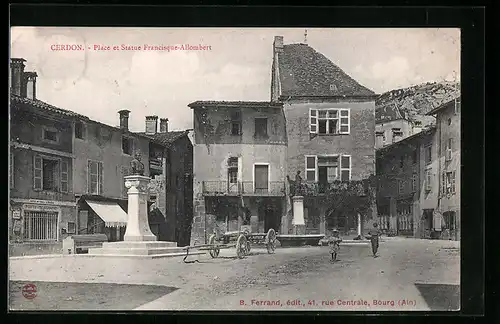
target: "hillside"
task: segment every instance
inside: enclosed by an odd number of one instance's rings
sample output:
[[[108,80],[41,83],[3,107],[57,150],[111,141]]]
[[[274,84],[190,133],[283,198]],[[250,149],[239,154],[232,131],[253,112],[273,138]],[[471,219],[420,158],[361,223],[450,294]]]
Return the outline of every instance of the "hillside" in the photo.
[[[456,98],[460,92],[460,83],[450,82],[445,81],[443,82],[430,82],[406,88],[398,89],[386,92],[380,95],[376,101],[376,119],[377,123],[402,118],[414,121],[421,121],[423,126],[432,124],[434,120],[433,117],[425,116],[425,113],[449,100]]]

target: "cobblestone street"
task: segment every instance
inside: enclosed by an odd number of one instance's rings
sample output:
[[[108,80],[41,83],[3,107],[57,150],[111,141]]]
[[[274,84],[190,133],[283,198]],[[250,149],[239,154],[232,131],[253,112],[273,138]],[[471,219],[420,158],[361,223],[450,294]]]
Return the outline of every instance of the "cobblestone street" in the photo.
[[[249,256],[241,260],[236,259],[234,250],[222,250],[219,258],[213,260],[207,255],[191,257],[199,263],[184,264],[180,257],[172,258],[147,260],[136,260],[116,258],[98,258],[83,256],[73,256],[39,259],[16,259],[10,261],[10,280],[20,284],[11,286],[10,309],[119,310],[131,309],[148,310],[243,310],[273,309],[286,310],[433,310],[455,309],[459,307],[459,284],[460,270],[458,241],[438,241],[395,238],[382,243],[379,250],[380,257],[373,258],[367,245],[341,247],[339,260],[333,264],[329,262],[328,248],[315,247],[291,248],[279,248],[274,255],[269,255],[262,249],[253,249]],[[19,288],[25,283],[33,283],[43,287],[31,301],[24,298]],[[146,293],[133,288],[125,289],[127,302],[120,301],[119,285],[144,285],[151,289]],[[72,292],[76,296],[66,296],[60,292],[64,289],[64,282],[84,283]],[[154,286],[165,287],[164,296],[160,289],[153,290]],[[107,284],[119,284],[100,289]],[[377,306],[374,300],[381,301]]]

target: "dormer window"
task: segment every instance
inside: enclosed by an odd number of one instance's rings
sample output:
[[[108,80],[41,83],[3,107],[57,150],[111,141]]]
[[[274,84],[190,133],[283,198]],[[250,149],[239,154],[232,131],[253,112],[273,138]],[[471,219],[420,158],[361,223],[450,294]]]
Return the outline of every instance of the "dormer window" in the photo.
[[[44,128],[43,131],[43,140],[49,142],[58,142],[58,133],[56,129],[48,128]]]
[[[330,84],[330,91],[337,91],[337,86],[334,84]]]

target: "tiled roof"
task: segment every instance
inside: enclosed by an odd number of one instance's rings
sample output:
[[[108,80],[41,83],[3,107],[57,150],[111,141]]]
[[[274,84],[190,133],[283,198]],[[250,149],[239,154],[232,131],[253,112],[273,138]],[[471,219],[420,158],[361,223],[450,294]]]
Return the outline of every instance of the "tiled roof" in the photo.
[[[59,114],[70,117],[76,117],[84,119],[88,119],[88,117],[79,114],[69,110],[59,108],[45,102],[37,99],[33,99],[16,95],[11,93],[10,98],[11,102],[24,104],[29,105],[35,108],[45,110]]]
[[[243,108],[246,107],[272,107],[280,108],[284,105],[279,102],[255,101],[196,101],[187,105],[188,107],[193,108],[204,106],[214,106],[235,107]]]
[[[305,44],[290,44],[283,46],[283,52],[278,53],[279,68],[282,96],[372,96],[376,94],[373,91],[361,85],[347,74],[340,68],[322,54]]]
[[[376,110],[375,115],[377,123],[400,119],[417,120],[435,108],[448,101],[453,99],[460,94],[460,85],[452,82],[430,82],[406,88],[398,89],[384,93],[377,98],[376,103]]]
[[[440,105],[429,111],[428,111],[426,115],[431,115],[435,114],[442,109],[446,108],[448,105],[461,97],[460,93],[455,93],[447,99],[450,99],[446,101],[441,103]]]
[[[434,125],[429,125],[429,126],[421,131],[396,142],[386,146],[377,149],[378,152],[384,152],[400,145],[404,145],[409,142],[415,139],[432,133],[436,131],[436,126]]]
[[[185,130],[187,131],[175,131],[163,133],[149,134],[143,133],[145,132],[139,132],[135,134],[137,134],[147,137],[151,139],[156,143],[163,146],[168,146],[175,141],[180,138],[188,135],[189,131]]]

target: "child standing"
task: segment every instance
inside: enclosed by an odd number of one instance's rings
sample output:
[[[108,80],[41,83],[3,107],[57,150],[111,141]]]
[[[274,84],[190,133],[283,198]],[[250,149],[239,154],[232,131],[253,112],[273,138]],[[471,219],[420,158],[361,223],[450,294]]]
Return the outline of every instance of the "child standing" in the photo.
[[[377,251],[379,246],[379,242],[380,230],[378,229],[378,225],[379,224],[375,223],[373,225],[374,228],[373,229],[369,231],[368,235],[367,235],[371,242],[373,257],[376,258],[377,256]]]
[[[331,262],[335,262],[337,258],[337,255],[339,251],[340,247],[340,243],[342,240],[339,235],[338,229],[334,229],[331,236],[330,236],[328,240],[328,244],[330,248],[331,260]]]

